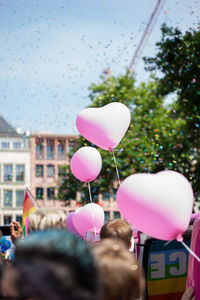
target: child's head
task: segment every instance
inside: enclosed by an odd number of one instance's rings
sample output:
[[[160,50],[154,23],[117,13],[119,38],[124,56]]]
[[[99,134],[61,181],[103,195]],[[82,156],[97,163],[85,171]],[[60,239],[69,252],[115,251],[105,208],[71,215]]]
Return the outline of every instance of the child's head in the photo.
[[[99,280],[98,271],[90,248],[85,241],[80,239],[67,230],[49,230],[47,231],[40,231],[32,233],[23,241],[19,242],[16,251],[15,259],[12,265],[4,270],[2,284],[3,292],[8,296],[16,297],[16,299],[59,300],[65,299],[74,300],[99,300]]]
[[[134,255],[130,253],[125,245],[122,241],[115,239],[103,239],[98,244],[94,245],[92,249],[96,259],[97,264],[99,268],[101,278],[103,285],[103,291],[102,300],[134,300],[139,298],[143,295],[144,291],[145,282],[143,272],[141,268],[140,268]]]
[[[120,219],[115,219],[107,222],[102,226],[100,233],[100,237],[101,239],[110,238],[117,238],[124,241],[127,247],[129,248],[131,245],[132,231],[132,227],[127,221]]]

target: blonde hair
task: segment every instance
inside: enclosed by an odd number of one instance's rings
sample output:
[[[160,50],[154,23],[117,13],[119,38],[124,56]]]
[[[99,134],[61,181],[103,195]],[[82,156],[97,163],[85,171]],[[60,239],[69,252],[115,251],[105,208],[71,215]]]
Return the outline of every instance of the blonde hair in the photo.
[[[34,213],[29,216],[29,222],[28,231],[31,232],[40,230],[41,231],[47,229],[55,228],[56,229],[66,229],[66,214],[64,210],[56,208],[43,208],[39,209]]]
[[[135,256],[129,252],[127,248],[123,242],[119,240],[115,239],[102,239],[99,243],[94,245],[92,248],[100,274],[101,279],[103,287],[103,291],[102,295],[101,300],[134,300],[139,298],[143,298],[145,287],[145,279],[142,268],[139,266]]]

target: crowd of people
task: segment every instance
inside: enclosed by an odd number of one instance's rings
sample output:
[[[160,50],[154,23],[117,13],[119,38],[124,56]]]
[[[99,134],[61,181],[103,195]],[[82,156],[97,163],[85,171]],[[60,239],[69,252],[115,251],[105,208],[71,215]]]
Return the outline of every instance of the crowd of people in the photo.
[[[0,263],[0,299],[51,300],[59,300],[63,299],[72,300],[128,300],[145,299],[146,284],[144,272],[142,267],[138,262],[134,254],[130,251],[132,240],[132,227],[129,223],[122,219],[112,220],[105,223],[101,229],[100,236],[100,241],[90,244],[84,240],[68,231],[66,227],[66,214],[62,209],[43,208],[32,214],[29,218],[28,236],[24,239],[22,237],[22,228],[18,222],[12,222],[10,226],[12,242],[16,245],[15,253],[15,257],[12,262],[1,259]],[[193,295],[193,288],[186,290],[181,300],[192,300],[196,298]]]

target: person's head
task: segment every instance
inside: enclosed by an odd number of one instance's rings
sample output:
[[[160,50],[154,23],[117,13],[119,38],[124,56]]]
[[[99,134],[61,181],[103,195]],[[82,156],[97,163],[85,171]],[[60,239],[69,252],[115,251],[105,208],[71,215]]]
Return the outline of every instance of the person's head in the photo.
[[[64,210],[56,208],[42,208],[40,209],[39,209],[34,213],[29,216],[29,222],[28,231],[29,233],[34,231],[50,229],[54,228],[55,229],[66,229],[66,214]]]
[[[97,264],[99,268],[100,275],[103,285],[103,291],[101,300],[134,300],[142,297],[144,292],[145,282],[143,271],[139,266],[135,257],[132,253],[130,253],[124,243],[118,239],[102,239],[99,243],[94,245],[92,248]]]
[[[99,287],[98,272],[90,249],[86,242],[80,239],[68,231],[60,230],[47,230],[49,231],[35,232],[31,234],[23,241],[19,242],[16,251],[14,264],[4,272],[3,279],[3,289],[6,295],[13,296],[24,299],[43,300],[61,300],[65,299],[72,300],[94,300],[99,299]]]
[[[132,227],[127,221],[120,219],[116,219],[106,222],[102,227],[100,233],[100,238],[101,240],[107,238],[117,238],[124,241],[128,248],[131,246],[132,231]]]

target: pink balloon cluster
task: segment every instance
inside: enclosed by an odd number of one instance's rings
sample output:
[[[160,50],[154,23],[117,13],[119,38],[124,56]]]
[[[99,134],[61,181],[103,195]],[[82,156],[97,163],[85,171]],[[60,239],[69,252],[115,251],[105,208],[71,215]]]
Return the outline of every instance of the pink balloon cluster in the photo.
[[[89,203],[79,208],[74,212],[72,212],[67,215],[67,229],[73,233],[84,238],[85,238],[88,231],[98,234],[100,232],[101,228],[104,223],[104,212],[102,208],[102,207],[95,203]]]
[[[139,230],[153,237],[164,240],[170,240],[175,239],[182,241],[182,235],[188,227],[192,211],[194,196],[190,184],[184,176],[177,172],[171,171],[163,171],[156,174],[137,174],[127,177],[123,182],[118,189],[116,197],[119,209],[122,215],[134,226]],[[112,152],[115,147],[117,147],[127,130],[130,123],[130,113],[128,109],[125,105],[118,102],[114,102],[99,108],[89,108],[80,112],[77,118],[76,123],[77,128],[82,136],[92,143],[101,148]],[[70,165],[72,173],[81,181],[85,182],[89,182],[95,179],[100,173],[102,161],[99,152],[92,147],[83,147],[76,152],[72,158]],[[103,224],[104,217],[103,210],[100,206],[97,209],[96,204],[91,203],[77,210],[73,215],[73,225],[80,235],[83,237],[88,229],[97,233]]]
[[[103,149],[112,151],[119,143],[128,129],[130,122],[130,112],[127,107],[123,104],[118,102],[114,102],[99,108],[91,108],[85,109],[79,113],[76,121],[76,125],[81,135],[94,144]],[[74,176],[78,179],[83,182],[90,182],[97,178],[101,170],[102,162],[100,154],[95,148],[91,147],[83,147],[76,151],[71,160],[70,165],[71,170]]]

